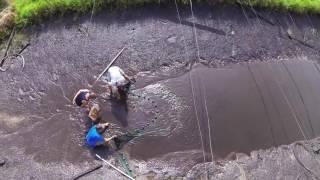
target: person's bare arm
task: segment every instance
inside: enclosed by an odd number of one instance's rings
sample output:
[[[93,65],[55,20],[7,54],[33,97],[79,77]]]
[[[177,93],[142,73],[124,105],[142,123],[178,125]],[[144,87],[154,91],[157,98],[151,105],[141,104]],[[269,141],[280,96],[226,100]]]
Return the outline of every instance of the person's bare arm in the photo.
[[[115,138],[116,136],[115,135],[109,138],[104,138],[106,144],[108,144],[111,140]]]
[[[124,71],[121,69],[119,69],[119,70],[121,74],[122,75],[123,75],[126,80],[130,82],[132,82],[133,77],[128,76],[125,72],[124,74]]]
[[[98,114],[96,114],[95,115],[94,110],[92,107],[89,112],[88,117],[94,122],[96,122],[98,118]]]
[[[72,102],[73,102],[74,106],[76,103],[76,99],[80,92],[79,90],[75,95]]]

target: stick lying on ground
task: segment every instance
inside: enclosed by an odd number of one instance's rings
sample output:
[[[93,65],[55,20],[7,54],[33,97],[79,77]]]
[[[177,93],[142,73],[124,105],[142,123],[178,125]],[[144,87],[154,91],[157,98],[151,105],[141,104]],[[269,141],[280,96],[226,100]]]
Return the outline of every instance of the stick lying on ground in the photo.
[[[102,72],[94,82],[92,85],[93,87],[95,84],[103,75],[111,66],[115,61],[116,59],[117,61],[117,59],[121,54],[125,48],[124,46],[121,51],[117,54],[109,64]]]
[[[106,160],[102,158],[98,155],[96,153],[96,157],[101,160],[105,163],[107,164],[114,169],[125,176],[131,180],[136,180],[130,176],[119,169],[114,166],[110,163],[106,161]]]
[[[99,164],[101,165],[98,165],[80,174],[73,178],[73,180],[76,180],[94,171],[99,169],[104,165]]]

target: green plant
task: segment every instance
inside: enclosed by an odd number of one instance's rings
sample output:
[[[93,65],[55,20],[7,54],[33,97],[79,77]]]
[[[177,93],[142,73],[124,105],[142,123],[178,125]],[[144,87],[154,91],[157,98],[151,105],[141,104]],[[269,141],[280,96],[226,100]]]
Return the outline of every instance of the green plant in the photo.
[[[246,0],[244,1],[240,1],[244,4],[252,6],[266,7],[276,9],[287,11],[292,11],[300,13],[307,13],[305,12],[314,13],[320,13],[320,1],[318,0]]]

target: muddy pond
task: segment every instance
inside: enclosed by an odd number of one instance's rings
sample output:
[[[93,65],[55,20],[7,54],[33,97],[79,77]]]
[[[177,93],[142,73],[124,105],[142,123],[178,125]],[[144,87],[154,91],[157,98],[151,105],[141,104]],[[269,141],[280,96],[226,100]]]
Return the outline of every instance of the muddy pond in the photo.
[[[128,10],[124,12],[96,15],[91,22],[88,17],[75,18],[71,17],[28,29],[31,45],[23,53],[27,64],[22,72],[19,62],[13,63],[8,71],[0,74],[0,130],[1,156],[8,158],[8,168],[0,172],[8,178],[17,179],[24,176],[37,179],[45,178],[62,179],[72,176],[91,164],[94,160],[95,152],[107,159],[112,159],[120,153],[125,155],[135,167],[155,171],[157,164],[162,161],[182,166],[175,175],[183,176],[195,164],[233,158],[233,154],[241,153],[249,155],[252,151],[288,145],[296,141],[317,138],[320,133],[320,112],[318,108],[320,101],[320,67],[315,60],[318,56],[318,52],[292,39],[280,37],[282,30],[292,29],[298,39],[302,32],[313,41],[307,41],[316,48],[318,36],[312,32],[319,22],[315,17],[308,17],[309,21],[295,14],[296,24],[291,24],[287,14],[278,14],[262,10],[259,12],[272,20],[278,17],[280,25],[273,25],[254,17],[248,10],[249,18],[244,16],[241,7],[222,6],[212,11],[211,7],[195,7],[198,48],[196,44],[189,9],[181,9],[181,17],[186,20],[180,24],[173,4],[167,8],[155,7]],[[137,83],[133,86],[127,102],[115,102],[108,99],[105,92],[103,79],[92,88],[99,96],[95,101],[102,105],[102,119],[113,124],[105,136],[140,131],[138,136],[124,144],[120,151],[111,152],[106,149],[90,150],[85,146],[84,139],[89,126],[85,112],[71,104],[71,100],[78,89],[88,87],[123,46],[127,48],[115,64],[125,70],[128,74],[136,76]],[[118,177],[114,173],[106,177],[113,178]],[[104,174],[100,172],[101,179]]]

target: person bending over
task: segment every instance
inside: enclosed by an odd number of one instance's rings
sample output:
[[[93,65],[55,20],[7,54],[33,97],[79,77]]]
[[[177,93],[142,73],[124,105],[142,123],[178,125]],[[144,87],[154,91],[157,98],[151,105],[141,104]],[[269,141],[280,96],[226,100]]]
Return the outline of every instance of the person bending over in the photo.
[[[96,98],[96,94],[94,92],[87,89],[80,89],[76,94],[73,99],[73,104],[74,104],[80,107],[89,108],[88,105],[90,99],[92,99]]]
[[[107,72],[107,79],[108,83],[107,88],[109,91],[111,96],[116,98],[119,99],[124,96],[126,96],[129,90],[131,84],[135,82],[135,78],[133,77],[131,77],[126,74],[125,74],[123,70],[117,66],[113,66],[109,68]]]
[[[86,136],[86,143],[89,147],[94,148],[98,146],[109,145],[111,140],[112,140],[117,137],[115,136],[113,136],[109,138],[105,138],[103,135],[103,134],[109,127],[109,123],[100,123],[91,127]]]

